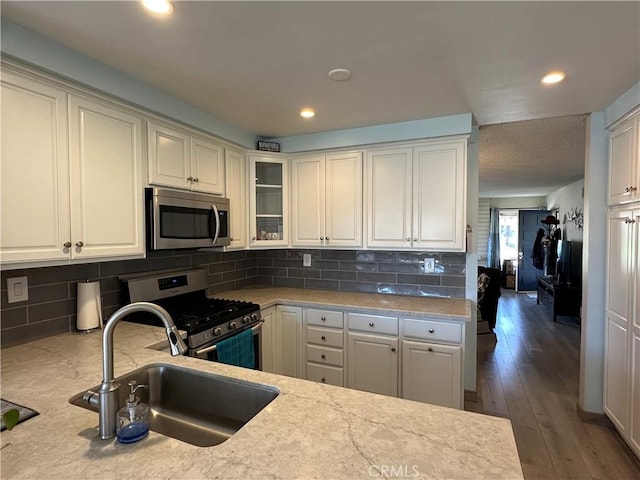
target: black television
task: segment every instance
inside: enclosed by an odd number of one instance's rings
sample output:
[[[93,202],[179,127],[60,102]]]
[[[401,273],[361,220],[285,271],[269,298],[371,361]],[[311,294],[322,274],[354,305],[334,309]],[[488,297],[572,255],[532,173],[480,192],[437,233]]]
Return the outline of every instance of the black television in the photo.
[[[576,241],[558,240],[558,254],[556,270],[556,277],[559,284],[576,286],[580,287],[582,279],[582,242]]]

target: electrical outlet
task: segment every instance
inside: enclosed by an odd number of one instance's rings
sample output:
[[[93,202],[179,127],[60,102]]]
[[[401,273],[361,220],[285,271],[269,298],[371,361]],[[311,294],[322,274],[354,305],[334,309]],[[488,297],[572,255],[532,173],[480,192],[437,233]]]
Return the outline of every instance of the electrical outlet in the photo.
[[[26,275],[21,277],[13,277],[7,279],[7,302],[10,303],[22,302],[28,300],[28,283]]]
[[[311,267],[311,254],[303,254],[303,266],[306,267]]]
[[[424,272],[427,273],[434,273],[435,269],[435,259],[433,258],[424,258]]]

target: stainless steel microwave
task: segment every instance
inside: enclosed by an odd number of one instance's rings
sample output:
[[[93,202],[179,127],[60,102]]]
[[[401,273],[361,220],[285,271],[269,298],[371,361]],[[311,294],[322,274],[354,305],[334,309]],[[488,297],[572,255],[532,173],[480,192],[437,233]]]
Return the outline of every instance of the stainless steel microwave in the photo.
[[[229,245],[230,241],[229,234],[229,200],[212,195],[164,188],[145,188],[147,248],[151,250],[182,249],[188,248],[219,247]]]

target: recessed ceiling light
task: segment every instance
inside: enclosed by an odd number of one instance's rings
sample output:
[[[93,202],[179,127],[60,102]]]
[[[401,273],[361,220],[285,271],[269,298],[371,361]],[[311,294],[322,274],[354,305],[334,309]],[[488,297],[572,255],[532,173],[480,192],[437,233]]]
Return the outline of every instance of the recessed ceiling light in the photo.
[[[338,68],[330,71],[328,73],[329,78],[336,81],[343,81],[348,80],[351,76],[352,74],[350,70],[342,68]]]
[[[316,113],[315,112],[313,109],[309,108],[305,108],[300,111],[300,115],[305,118],[310,118],[314,117]]]
[[[558,71],[554,71],[549,73],[542,78],[541,83],[548,85],[555,84],[560,82],[565,78],[565,74],[562,72]]]
[[[158,15],[170,15],[173,11],[173,7],[172,3],[168,0],[142,0],[142,3],[145,8],[151,12]]]

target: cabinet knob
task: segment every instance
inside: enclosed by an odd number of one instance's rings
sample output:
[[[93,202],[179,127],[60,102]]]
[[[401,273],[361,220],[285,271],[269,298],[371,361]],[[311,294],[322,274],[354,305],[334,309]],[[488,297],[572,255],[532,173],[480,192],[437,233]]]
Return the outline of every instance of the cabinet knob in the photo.
[[[192,180],[194,180],[192,176],[188,176],[190,177],[187,177],[187,181],[192,182],[194,181]]]
[[[322,335],[324,336],[321,336],[321,340],[326,341],[326,336]]]
[[[234,241],[234,238],[232,237],[230,237],[230,241]]]
[[[428,328],[428,332],[432,334],[436,331],[432,328],[430,328],[429,330]]]
[[[321,321],[325,322],[326,321],[326,317],[322,316],[321,319]]]
[[[324,354],[322,354],[321,357],[323,360],[326,359],[326,355]]]
[[[637,190],[637,187],[632,186],[630,187],[629,188],[629,192],[633,192]]]
[[[75,243],[76,247],[81,248],[85,245],[84,244],[82,241],[79,241]]]
[[[196,176],[193,180],[193,182],[197,183],[198,181],[199,183],[199,178],[197,177]]]
[[[64,249],[65,248],[70,248],[72,245],[72,243],[68,241],[63,244]]]
[[[414,238],[413,241],[416,242],[418,241],[418,238]]]
[[[372,327],[374,327],[375,323],[374,325],[374,322],[369,322],[369,326]]]
[[[406,242],[410,242],[411,240],[411,238],[410,237],[406,237]]]
[[[324,239],[323,235],[322,237],[321,235],[320,240],[323,241]]]
[[[391,347],[391,352],[395,352],[396,350],[396,348],[395,347]]]
[[[324,377],[322,377],[321,380],[322,383],[326,383],[326,378]]]
[[[330,239],[331,238],[327,237],[324,239],[328,242]]]
[[[428,351],[431,352],[433,352],[433,348],[432,347],[428,347]]]
[[[256,237],[254,235],[252,238],[252,241],[256,241]]]

